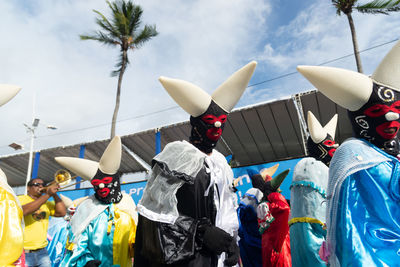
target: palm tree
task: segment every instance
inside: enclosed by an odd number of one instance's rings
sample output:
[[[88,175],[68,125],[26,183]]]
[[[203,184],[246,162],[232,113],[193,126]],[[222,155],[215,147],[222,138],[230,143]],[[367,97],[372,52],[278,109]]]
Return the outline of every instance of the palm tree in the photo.
[[[120,47],[120,52],[119,59],[116,65],[116,70],[112,71],[111,76],[118,76],[118,82],[115,108],[112,119],[111,134],[111,140],[115,135],[115,128],[120,102],[121,85],[124,73],[129,62],[128,53],[129,49],[134,50],[139,48],[146,42],[157,35],[156,26],[145,25],[143,29],[139,30],[141,23],[141,17],[143,12],[142,8],[138,5],[133,4],[130,0],[117,0],[113,2],[106,1],[112,12],[111,19],[107,19],[100,11],[93,10],[97,15],[96,22],[99,27],[100,25],[101,30],[97,31],[92,35],[80,35],[80,40],[94,40],[106,45],[115,46]]]
[[[352,11],[356,10],[362,13],[373,14],[383,14],[387,15],[392,12],[400,11],[400,0],[374,0],[366,4],[362,5],[357,4],[358,0],[332,0],[333,5],[335,6],[337,15],[345,14],[347,16],[352,36],[353,46],[357,67],[358,72],[362,73],[363,71],[361,61],[359,54],[358,44],[356,34],[354,23],[352,16]]]

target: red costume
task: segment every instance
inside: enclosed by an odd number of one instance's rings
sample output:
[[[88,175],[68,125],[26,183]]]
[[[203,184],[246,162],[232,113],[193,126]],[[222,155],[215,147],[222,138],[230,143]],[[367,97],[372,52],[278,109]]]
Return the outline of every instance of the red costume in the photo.
[[[271,214],[274,219],[269,226],[262,234],[262,259],[263,267],[272,267],[291,266],[291,262],[290,241],[288,220],[290,215],[290,208],[286,200],[283,195],[277,192],[274,192],[269,194],[267,198],[268,200],[267,204]]]

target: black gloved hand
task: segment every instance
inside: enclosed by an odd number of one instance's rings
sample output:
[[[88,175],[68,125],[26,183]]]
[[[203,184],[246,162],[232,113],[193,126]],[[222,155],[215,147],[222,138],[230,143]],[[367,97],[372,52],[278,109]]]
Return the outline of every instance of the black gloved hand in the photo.
[[[237,245],[235,240],[233,239],[226,253],[224,264],[228,266],[233,266],[237,264],[239,260],[240,251],[238,246]]]
[[[271,193],[275,191],[272,187],[271,185],[271,181],[265,182],[265,181],[260,174],[256,174],[250,177],[253,184],[252,185],[253,187],[258,189],[263,193],[264,197],[266,197]]]
[[[96,267],[100,266],[101,262],[102,261],[96,260],[92,260],[88,262],[83,266],[86,267]]]
[[[208,249],[213,252],[214,252],[218,255],[225,251],[225,252],[229,251],[230,246],[233,239],[233,237],[223,230],[217,227],[213,226],[207,226],[204,231],[203,240],[203,245]]]

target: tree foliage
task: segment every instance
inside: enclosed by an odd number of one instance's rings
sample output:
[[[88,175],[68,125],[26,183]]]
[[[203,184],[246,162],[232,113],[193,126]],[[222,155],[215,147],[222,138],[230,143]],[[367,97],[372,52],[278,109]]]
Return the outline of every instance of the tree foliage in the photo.
[[[158,34],[155,25],[145,25],[141,30],[140,27],[142,23],[141,19],[143,12],[142,8],[138,5],[133,4],[133,2],[129,0],[117,0],[113,2],[106,1],[111,11],[111,17],[108,18],[100,12],[96,10],[92,10],[97,14],[96,23],[101,29],[89,35],[80,35],[80,40],[94,40],[106,45],[119,48],[120,52],[118,60],[115,66],[115,70],[111,72],[111,76],[119,76],[118,81],[116,103],[112,121],[111,134],[112,139],[115,135],[115,126],[119,107],[121,86],[123,75],[129,62],[128,51],[138,49],[144,45],[145,43]]]

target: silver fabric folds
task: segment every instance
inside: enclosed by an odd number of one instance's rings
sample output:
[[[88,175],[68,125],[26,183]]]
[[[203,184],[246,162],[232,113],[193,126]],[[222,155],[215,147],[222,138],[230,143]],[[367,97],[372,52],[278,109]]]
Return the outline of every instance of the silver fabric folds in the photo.
[[[176,177],[185,177],[186,182],[192,183],[199,171],[204,167],[205,154],[189,143],[185,141],[178,141],[167,144],[163,151],[153,159],[154,165],[151,174],[144,190],[142,198],[137,206],[139,214],[151,220],[166,223],[174,223],[179,215],[177,208],[176,192],[183,184],[185,180]],[[160,167],[162,164],[164,168]]]

